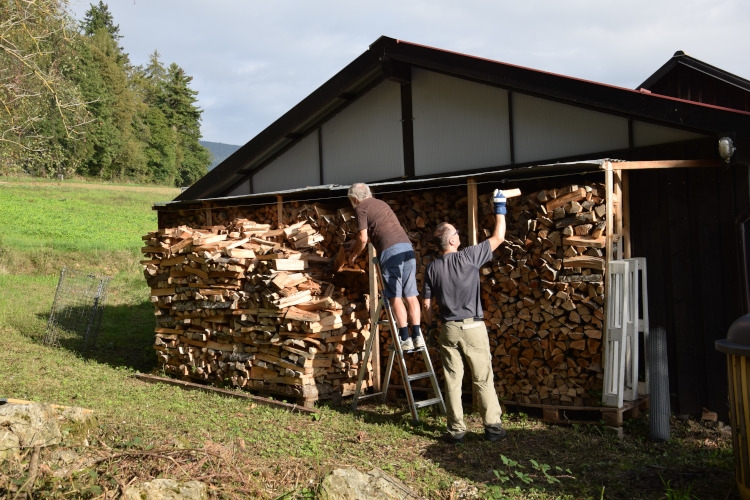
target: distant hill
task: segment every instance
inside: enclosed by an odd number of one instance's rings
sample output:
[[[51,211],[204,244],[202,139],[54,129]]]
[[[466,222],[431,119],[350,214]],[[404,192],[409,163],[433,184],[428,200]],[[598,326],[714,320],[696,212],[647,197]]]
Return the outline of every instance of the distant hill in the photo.
[[[217,165],[223,161],[242,146],[232,145],[215,142],[205,141],[199,141],[201,145],[207,148],[211,152],[212,158],[212,163],[209,167],[209,171],[213,169]]]

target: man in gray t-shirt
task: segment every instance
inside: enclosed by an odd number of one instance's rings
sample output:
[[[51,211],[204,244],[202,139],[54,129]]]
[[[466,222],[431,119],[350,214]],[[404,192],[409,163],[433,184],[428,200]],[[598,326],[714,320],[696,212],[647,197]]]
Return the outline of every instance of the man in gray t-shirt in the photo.
[[[471,371],[472,381],[477,390],[480,411],[485,429],[485,440],[496,441],[505,436],[506,431],[502,428],[501,419],[502,412],[494,386],[489,339],[484,321],[480,297],[480,267],[492,259],[493,251],[504,241],[506,225],[505,220],[505,197],[501,190],[494,190],[492,202],[495,219],[495,226],[489,238],[476,245],[459,250],[460,242],[458,230],[448,222],[440,223],[433,234],[442,253],[427,266],[424,274],[423,297],[424,318],[427,324],[432,324],[432,298],[436,301],[442,323],[439,338],[442,365],[444,370],[447,418],[447,432],[445,439],[452,443],[461,443],[467,430],[463,417],[462,394],[462,382],[464,371],[463,355]]]

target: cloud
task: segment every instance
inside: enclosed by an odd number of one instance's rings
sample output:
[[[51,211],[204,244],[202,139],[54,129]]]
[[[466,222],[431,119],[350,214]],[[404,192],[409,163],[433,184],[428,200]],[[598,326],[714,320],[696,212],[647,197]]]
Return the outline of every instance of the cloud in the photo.
[[[202,129],[204,140],[243,145],[352,61],[382,35],[415,43],[526,67],[628,88],[639,85],[679,50],[705,62],[746,78],[750,76],[750,61],[745,55],[750,47],[746,25],[750,15],[750,3],[745,0],[632,0],[628,2],[610,2],[598,0],[533,0],[525,2],[500,2],[496,0],[432,1],[383,0],[378,2],[342,0],[301,1],[297,0],[254,1],[214,0],[111,0],[106,2],[123,37],[121,43],[135,64],[146,64],[149,54],[158,49],[165,64],[175,62],[191,76],[203,112]],[[89,4],[73,0],[73,11],[80,20]]]

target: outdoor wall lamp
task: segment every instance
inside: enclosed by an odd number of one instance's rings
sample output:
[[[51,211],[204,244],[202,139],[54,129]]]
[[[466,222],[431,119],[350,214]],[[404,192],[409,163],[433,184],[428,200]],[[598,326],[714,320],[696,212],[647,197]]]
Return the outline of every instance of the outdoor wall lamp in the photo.
[[[729,163],[731,158],[735,151],[735,147],[731,138],[727,137],[722,137],[718,142],[718,149],[720,157],[727,163]]]

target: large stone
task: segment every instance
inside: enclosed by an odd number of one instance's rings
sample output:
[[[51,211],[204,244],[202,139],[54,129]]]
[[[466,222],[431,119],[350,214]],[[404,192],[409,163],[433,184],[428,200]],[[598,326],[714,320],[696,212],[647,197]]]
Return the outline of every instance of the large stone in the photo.
[[[121,498],[124,500],[208,500],[208,489],[206,484],[196,481],[190,481],[183,483],[179,483],[173,479],[154,479],[154,480],[131,486],[126,488]]]
[[[55,411],[50,405],[42,404],[17,404],[7,403],[0,406],[0,459],[6,459],[19,456],[20,448],[31,448],[37,446],[47,446],[59,444],[61,439],[61,433],[55,415]]]
[[[93,411],[74,407],[68,407],[18,400],[1,400],[5,402],[0,405],[0,462],[6,459],[19,457],[21,449],[57,445],[61,443],[72,445],[87,445],[88,430],[94,425]]]
[[[397,479],[389,476],[377,467],[367,473],[363,473],[354,468],[336,469],[323,480],[318,496],[318,500],[357,500],[365,498],[369,499],[388,500],[423,499],[420,496]]]

